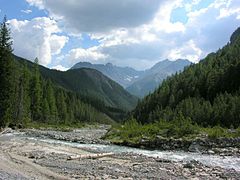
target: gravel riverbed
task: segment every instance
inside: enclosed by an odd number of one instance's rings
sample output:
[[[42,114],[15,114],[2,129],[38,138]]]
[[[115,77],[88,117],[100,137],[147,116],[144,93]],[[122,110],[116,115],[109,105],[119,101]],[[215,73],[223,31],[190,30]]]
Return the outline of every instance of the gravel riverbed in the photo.
[[[71,146],[65,143],[49,143],[47,140],[51,138],[60,141],[67,142],[95,144],[108,144],[110,143],[101,139],[109,129],[107,127],[103,126],[99,128],[87,128],[70,132],[63,132],[38,130],[10,131],[0,135],[0,179],[240,179],[240,172],[233,169],[226,169],[219,167],[207,166],[195,160],[185,161],[174,161],[163,159],[159,157],[152,157],[130,152],[125,152],[117,153],[112,156],[94,159],[84,158],[73,160],[67,160],[69,156],[86,155],[100,153],[87,148]]]

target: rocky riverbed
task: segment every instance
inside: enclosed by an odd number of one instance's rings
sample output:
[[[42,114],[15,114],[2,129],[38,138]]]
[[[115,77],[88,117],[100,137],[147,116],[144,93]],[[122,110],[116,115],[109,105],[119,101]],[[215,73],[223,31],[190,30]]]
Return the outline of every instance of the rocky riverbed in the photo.
[[[57,140],[61,140],[70,142],[74,142],[88,144],[110,144],[110,142],[102,139],[108,131],[110,128],[110,126],[106,125],[100,125],[102,126],[85,128],[80,129],[76,129],[72,131],[68,131],[62,132],[64,131],[46,130],[26,129],[21,130],[22,133],[23,131],[26,135],[27,136],[31,137],[48,138]]]
[[[163,158],[157,156],[153,157],[141,154],[134,151],[125,151],[124,147],[119,147],[120,151],[115,151],[112,156],[94,159],[88,158],[84,158],[73,160],[67,160],[69,156],[88,155],[99,153],[103,151],[111,151],[111,145],[106,145],[110,143],[100,139],[107,132],[108,128],[104,126],[96,129],[92,128],[77,130],[70,132],[44,131],[35,130],[13,131],[8,131],[0,135],[0,179],[195,179],[240,179],[240,170],[235,169],[210,166],[205,165],[199,161],[192,159],[188,161],[175,161]],[[99,142],[105,144],[100,147]],[[148,151],[150,155],[155,152]],[[85,145],[80,143],[88,143],[89,145]],[[88,148],[90,147],[99,147],[101,148]],[[112,148],[118,149],[116,146]],[[94,143],[97,145],[90,145]]]

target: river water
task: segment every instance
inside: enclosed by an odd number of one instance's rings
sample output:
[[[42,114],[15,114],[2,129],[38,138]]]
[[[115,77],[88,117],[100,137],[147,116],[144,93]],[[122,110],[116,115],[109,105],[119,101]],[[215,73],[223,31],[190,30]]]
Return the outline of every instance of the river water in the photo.
[[[116,154],[121,153],[132,153],[140,155],[144,155],[150,157],[157,157],[163,159],[179,162],[188,162],[194,160],[198,161],[205,165],[210,166],[216,167],[218,166],[227,169],[235,169],[236,171],[240,171],[240,159],[239,157],[227,156],[211,155],[196,153],[177,151],[172,151],[146,150],[121,146],[113,145],[91,144],[83,144],[71,142],[49,139],[36,138],[28,137],[29,140],[45,142],[46,143],[55,144],[59,144],[67,146],[81,148],[85,150],[101,152],[111,152]]]

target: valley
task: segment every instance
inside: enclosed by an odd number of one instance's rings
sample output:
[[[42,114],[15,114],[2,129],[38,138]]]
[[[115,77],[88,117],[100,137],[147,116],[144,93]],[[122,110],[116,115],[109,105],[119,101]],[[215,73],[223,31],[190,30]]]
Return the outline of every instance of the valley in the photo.
[[[17,179],[134,179],[240,179],[240,45],[239,8],[231,9],[240,6],[235,0],[214,1],[209,5],[196,1],[185,5],[184,1],[131,1],[93,1],[76,0],[55,2],[47,0],[19,0],[16,6],[9,5],[10,0],[1,2],[0,16],[4,18],[0,25],[0,180]],[[185,13],[187,21],[174,17],[179,13]],[[10,21],[4,13],[9,12],[11,7],[19,9],[10,13]],[[213,21],[219,23],[209,23],[206,17],[210,17],[214,14]],[[203,20],[195,19],[204,14]],[[58,9],[64,4],[64,12]],[[73,20],[74,13],[77,18]]]
[[[191,64],[191,62],[187,60],[182,59],[178,59],[174,61],[167,60],[163,60],[157,63],[152,67],[143,71],[139,71],[129,67],[119,67],[109,63],[105,65],[101,64],[92,64],[88,62],[80,62],[74,65],[71,69],[78,69],[87,68],[94,69],[99,71],[125,88],[128,92],[137,97],[142,98],[152,92],[161,84],[163,80],[172,75],[183,70],[183,69]]]

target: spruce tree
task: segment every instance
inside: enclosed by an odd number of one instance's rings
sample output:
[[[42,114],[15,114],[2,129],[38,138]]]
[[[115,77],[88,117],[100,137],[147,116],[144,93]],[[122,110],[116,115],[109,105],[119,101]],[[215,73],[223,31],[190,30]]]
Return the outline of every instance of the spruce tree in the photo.
[[[43,99],[42,112],[43,122],[46,123],[51,123],[49,122],[50,114],[50,110],[48,102],[46,98]]]
[[[42,93],[40,80],[40,76],[38,64],[38,58],[35,59],[34,72],[34,76],[33,76],[31,92],[32,92],[31,97],[32,98],[31,105],[32,116],[32,120],[36,121],[40,121],[41,119],[41,105]]]
[[[14,89],[13,76],[14,73],[12,52],[13,51],[12,46],[12,41],[10,35],[10,29],[8,28],[6,15],[1,23],[0,30],[0,127],[4,127],[5,126],[9,123],[12,118],[12,108],[13,106],[12,101]]]
[[[67,115],[68,117],[67,112],[67,108],[66,99],[63,91],[62,91],[58,93],[57,102],[58,100],[58,107],[57,105],[58,109],[59,117],[60,124],[65,124],[67,120]]]
[[[54,91],[52,85],[52,83],[49,79],[47,82],[46,93],[46,95],[49,106],[50,114],[50,118],[51,122],[57,122],[58,117],[58,113],[56,104],[56,100]]]
[[[30,122],[31,118],[31,113],[30,108],[31,104],[30,91],[29,93],[30,89],[30,73],[28,69],[27,70],[27,66],[25,62],[23,69],[22,76],[21,76],[23,83],[22,82],[23,88],[23,117],[22,121],[23,125],[25,125]]]
[[[17,87],[17,92],[15,93],[17,98],[16,101],[14,110],[15,114],[15,122],[13,123],[17,124],[22,122],[24,118],[24,80],[22,76],[21,76],[19,80],[19,83]]]

